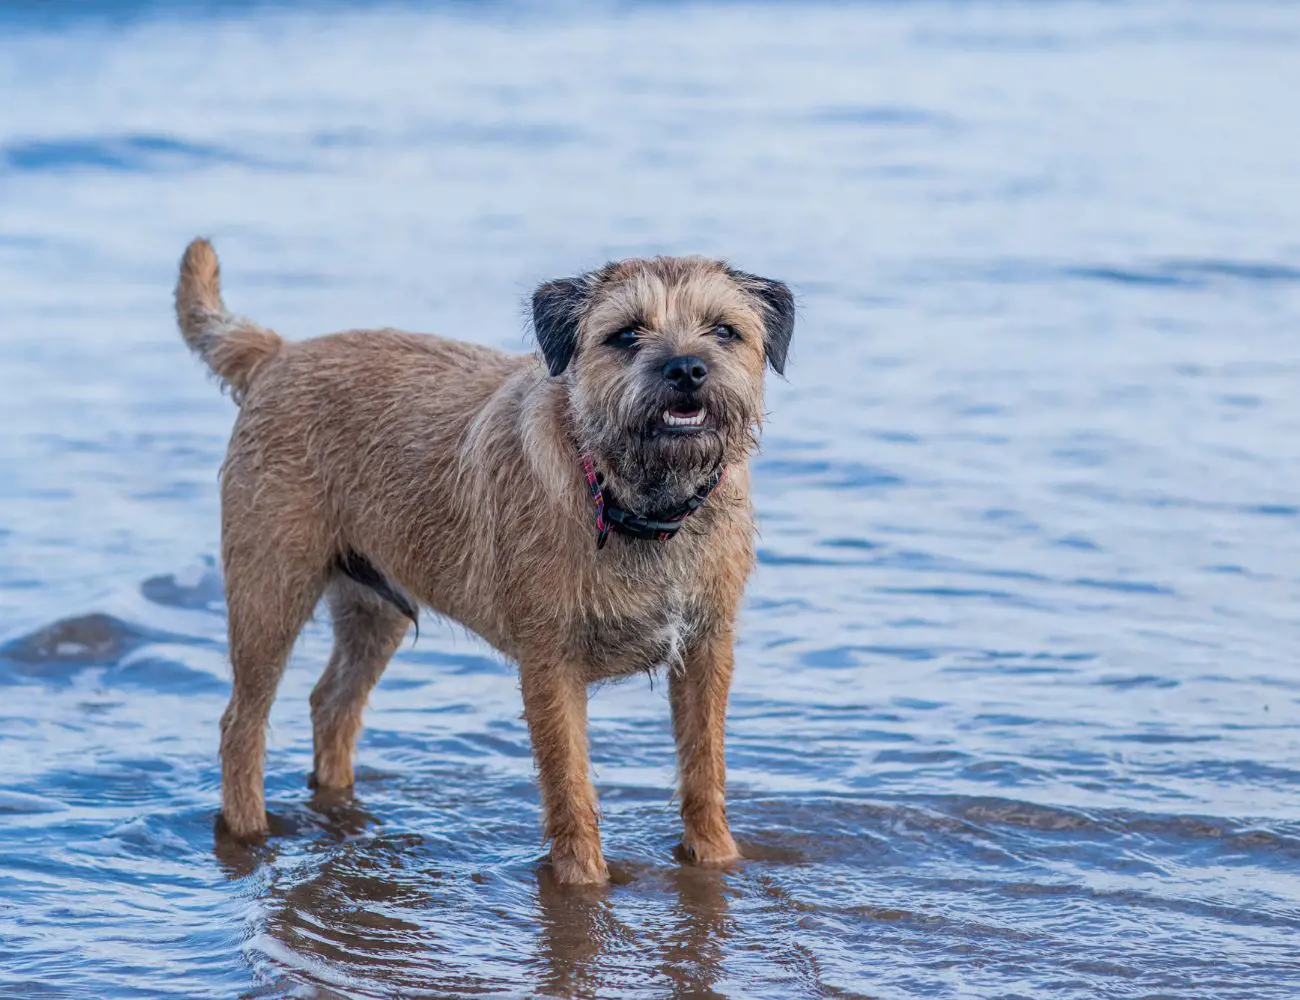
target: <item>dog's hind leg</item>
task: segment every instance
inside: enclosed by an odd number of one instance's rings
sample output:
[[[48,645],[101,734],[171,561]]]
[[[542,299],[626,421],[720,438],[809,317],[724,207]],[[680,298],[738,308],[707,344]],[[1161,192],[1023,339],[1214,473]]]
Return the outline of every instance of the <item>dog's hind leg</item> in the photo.
[[[327,668],[310,696],[315,744],[312,784],[319,788],[348,788],[354,783],[353,756],[362,725],[362,718],[367,698],[411,625],[409,619],[390,602],[367,587],[339,574],[328,584],[327,597],[332,616],[335,643]]]
[[[251,841],[267,834],[264,794],[264,763],[267,719],[288,657],[299,632],[311,614],[325,584],[328,564],[323,556],[318,562],[301,539],[270,538],[256,528],[256,521],[227,517],[223,546],[233,691],[221,721],[222,817],[226,830],[237,838]]]

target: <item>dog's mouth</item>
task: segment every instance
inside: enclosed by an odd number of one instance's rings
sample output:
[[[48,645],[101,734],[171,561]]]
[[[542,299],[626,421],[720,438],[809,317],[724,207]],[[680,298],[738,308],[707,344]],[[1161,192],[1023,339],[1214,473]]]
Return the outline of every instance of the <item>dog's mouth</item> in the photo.
[[[661,418],[663,430],[669,433],[678,434],[689,434],[698,432],[705,427],[707,412],[704,406],[691,409],[679,409],[669,408],[664,411]]]

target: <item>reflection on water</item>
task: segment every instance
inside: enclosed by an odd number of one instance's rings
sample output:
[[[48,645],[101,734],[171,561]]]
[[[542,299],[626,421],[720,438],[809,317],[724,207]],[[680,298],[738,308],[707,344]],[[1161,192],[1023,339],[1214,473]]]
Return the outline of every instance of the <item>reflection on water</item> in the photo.
[[[1300,11],[1273,4],[576,5],[542,14],[510,7],[104,3],[0,5],[0,778],[0,993],[17,996],[1200,997],[1291,1000],[1300,981],[1300,686],[1295,675],[1300,445],[1300,141],[1291,125],[1300,79]],[[178,252],[198,232],[220,244],[231,305],[293,336],[380,322],[523,348],[519,303],[533,283],[631,252],[705,252],[792,281],[803,306],[787,382],[774,381],[756,484],[761,558],[744,609],[729,735],[733,825],[747,860],[721,872],[681,866],[664,686],[608,685],[593,699],[591,741],[614,885],[602,891],[559,891],[540,858],[537,798],[514,672],[460,631],[431,627],[401,651],[372,700],[353,796],[312,792],[307,697],[327,654],[328,623],[315,622],[299,645],[272,718],[267,787],[276,837],[249,849],[215,835],[217,722],[228,691],[215,482],[233,412],[187,354],[172,326],[170,291]]]

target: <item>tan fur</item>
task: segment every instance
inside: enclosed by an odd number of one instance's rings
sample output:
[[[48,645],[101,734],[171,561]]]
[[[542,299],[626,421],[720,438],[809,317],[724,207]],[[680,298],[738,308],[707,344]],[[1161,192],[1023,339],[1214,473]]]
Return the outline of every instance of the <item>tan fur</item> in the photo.
[[[220,294],[220,276],[218,259],[210,243],[203,239],[195,239],[187,248],[181,264],[181,273],[176,292],[176,306],[180,327],[188,346],[204,359],[239,401],[260,366],[277,352],[283,341],[275,334],[227,312]]]
[[[726,819],[723,738],[735,617],[754,554],[748,463],[762,414],[765,343],[772,312],[742,274],[714,261],[686,257],[623,261],[576,280],[573,356],[563,373],[553,377],[537,354],[517,356],[462,342],[389,330],[340,333],[295,343],[228,314],[221,302],[216,255],[207,241],[194,241],[185,254],[175,301],[184,337],[242,402],[222,474],[222,529],[234,687],[222,724],[222,817],[229,832],[245,840],[266,834],[262,770],[266,720],[290,647],[322,594],[329,599],[337,642],[311,700],[316,747],[314,781],[323,788],[347,788],[365,700],[408,628],[395,606],[338,572],[340,555],[359,552],[396,586],[439,614],[462,623],[519,664],[525,711],[537,761],[554,874],[562,884],[605,881],[596,796],[588,775],[587,685],[667,665],[679,761],[685,853],[698,863],[723,863],[739,857]],[[579,465],[579,451],[592,452],[621,505],[643,514],[688,498],[724,462],[724,481],[671,541],[645,541],[614,534],[598,552],[591,499]],[[643,430],[657,412],[664,359],[688,352],[710,368],[702,394],[712,428],[691,438]],[[631,323],[643,331],[635,356],[606,345],[609,334]],[[726,343],[709,331],[724,322],[741,337]]]

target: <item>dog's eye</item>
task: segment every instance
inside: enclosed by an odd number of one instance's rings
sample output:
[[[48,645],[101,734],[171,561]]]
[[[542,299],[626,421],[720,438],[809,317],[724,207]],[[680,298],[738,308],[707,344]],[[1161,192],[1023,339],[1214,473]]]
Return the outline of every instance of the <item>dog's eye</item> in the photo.
[[[637,346],[639,338],[637,327],[627,327],[612,334],[605,341],[606,345],[629,351]]]
[[[738,340],[740,336],[733,327],[724,324],[720,324],[713,327],[712,332],[718,339],[724,342]]]

